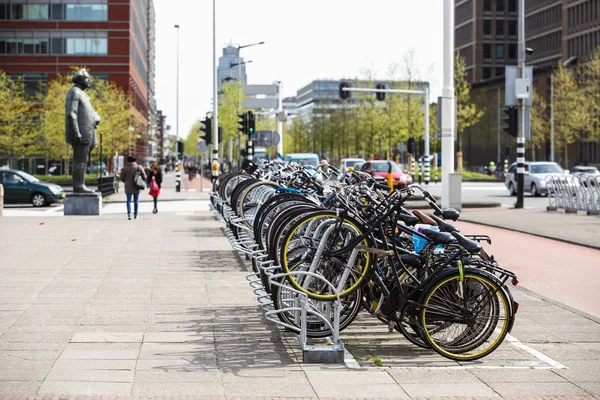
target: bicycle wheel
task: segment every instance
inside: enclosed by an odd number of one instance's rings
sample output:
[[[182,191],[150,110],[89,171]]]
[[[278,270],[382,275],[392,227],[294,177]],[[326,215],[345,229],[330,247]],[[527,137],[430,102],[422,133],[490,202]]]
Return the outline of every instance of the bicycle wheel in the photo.
[[[495,278],[484,272],[468,268],[462,275],[457,270],[441,276],[425,293],[421,301],[420,323],[423,330],[423,337],[435,351],[447,358],[462,361],[472,361],[488,355],[498,347],[506,336],[509,330],[511,315],[511,308],[510,301]]]
[[[348,250],[341,254],[332,255],[333,251],[344,249],[351,240],[363,235],[362,229],[357,221],[348,217],[340,218],[335,212],[325,211],[319,211],[307,215],[295,223],[285,237],[280,252],[280,264],[284,272],[289,273],[288,280],[293,287],[305,293],[310,297],[317,300],[333,300],[337,298],[332,288],[326,281],[335,287],[340,298],[347,296],[359,287],[370,273],[372,260],[370,253],[360,253],[353,255],[353,249]],[[301,274],[305,272],[316,274],[322,278]],[[368,247],[368,242],[365,237],[360,243]]]

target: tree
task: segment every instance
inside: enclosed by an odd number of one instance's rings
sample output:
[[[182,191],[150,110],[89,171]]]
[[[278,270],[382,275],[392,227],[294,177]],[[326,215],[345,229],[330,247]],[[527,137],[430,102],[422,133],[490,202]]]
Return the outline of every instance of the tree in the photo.
[[[41,129],[38,135],[40,139],[39,155],[43,155],[45,159],[45,165],[47,166],[49,160],[53,159],[57,160],[63,157],[67,158],[68,150],[69,145],[65,141],[65,101],[67,93],[71,85],[67,81],[66,76],[60,76],[55,80],[48,82],[46,95],[43,98],[43,105],[40,113]]]
[[[28,154],[28,147],[34,143],[30,112],[31,108],[24,91],[24,84],[22,79],[12,80],[4,71],[0,70],[0,154],[7,155],[11,164],[13,157]]]
[[[532,106],[530,110],[531,126],[531,138],[526,144],[532,148],[532,157],[535,162],[535,149],[539,149],[548,141],[550,126],[550,118],[548,105],[543,96],[540,96],[534,89],[532,96]]]
[[[589,104],[584,93],[576,79],[574,69],[564,67],[560,61],[554,71],[554,117],[555,147],[564,150],[564,165],[568,167],[568,145],[575,142],[581,135],[585,131],[589,128],[591,118],[589,112]]]
[[[478,109],[477,105],[471,100],[470,86],[466,80],[466,64],[464,59],[457,51],[455,58],[454,88],[457,105],[456,113],[457,123],[457,170],[461,172],[463,167],[462,152],[463,136],[466,130],[474,125],[480,120],[483,115],[483,111]]]
[[[184,155],[194,156],[198,153],[196,149],[198,141],[200,138],[200,128],[202,124],[198,120],[192,127],[188,133],[187,137],[184,141]]]
[[[590,122],[588,128],[589,135],[593,138],[600,138],[600,45],[591,53],[590,60],[581,68],[582,82],[582,89],[587,99],[587,103],[589,107]]]

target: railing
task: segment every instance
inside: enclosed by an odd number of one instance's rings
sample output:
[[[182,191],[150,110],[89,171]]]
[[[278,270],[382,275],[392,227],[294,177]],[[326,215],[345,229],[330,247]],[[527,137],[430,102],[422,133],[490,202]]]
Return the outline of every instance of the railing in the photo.
[[[115,193],[115,177],[113,176],[102,176],[98,178],[97,183],[98,190],[101,194],[103,198],[104,197],[111,195]]]
[[[580,211],[586,212],[589,215],[600,215],[600,177],[581,177],[566,175],[564,176],[552,176],[545,179],[548,192],[548,196],[549,204],[547,208],[548,211],[555,211],[561,209],[570,214]]]

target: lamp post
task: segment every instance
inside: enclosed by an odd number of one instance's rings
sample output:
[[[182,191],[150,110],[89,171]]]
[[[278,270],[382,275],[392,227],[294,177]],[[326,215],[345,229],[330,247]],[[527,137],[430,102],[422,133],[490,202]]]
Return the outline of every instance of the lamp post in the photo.
[[[240,69],[242,64],[248,64],[254,62],[251,60],[249,60],[247,61],[232,63],[230,63],[229,77],[231,77],[231,69],[235,66],[239,66]]]
[[[179,136],[179,30],[180,26],[177,24],[174,26],[177,32],[176,65],[177,65],[176,70],[176,144]]]

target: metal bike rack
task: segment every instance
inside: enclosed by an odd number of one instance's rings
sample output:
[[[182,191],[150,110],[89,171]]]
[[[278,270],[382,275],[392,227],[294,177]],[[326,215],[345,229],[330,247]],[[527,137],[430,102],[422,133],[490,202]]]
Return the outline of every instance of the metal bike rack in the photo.
[[[555,211],[563,208],[567,214],[575,214],[579,211],[584,211],[588,215],[600,215],[600,178],[596,177],[589,177],[591,178],[572,176],[552,176],[545,179],[548,190],[548,196],[549,204],[546,211]]]
[[[285,300],[284,302],[294,301],[292,305],[276,309],[270,293],[265,288],[262,281],[255,272],[248,274],[246,278],[256,297],[260,307],[268,321],[284,327],[294,333],[303,352],[303,363],[344,363],[344,344],[339,338],[340,312],[342,305],[338,292],[335,286],[318,273],[300,271],[285,273],[274,273],[281,269],[273,260],[267,260],[268,256],[264,250],[258,249],[258,245],[254,239],[252,230],[245,224],[243,219],[236,215],[230,207],[218,197],[215,201],[222,206],[223,215],[215,211],[216,218],[220,217],[229,227],[224,230],[225,235],[233,249],[241,252],[253,259],[263,273],[268,277],[269,285],[278,287],[293,295],[293,299]],[[328,314],[333,316],[333,321],[316,308],[308,295],[278,281],[290,275],[304,275],[322,281],[331,288],[337,299],[333,301]],[[321,320],[332,333],[327,339],[328,343],[320,345],[310,343],[308,336],[308,318]],[[285,323],[279,319],[277,315],[283,313],[293,314],[294,325]],[[237,235],[232,231],[231,226],[237,228]]]

